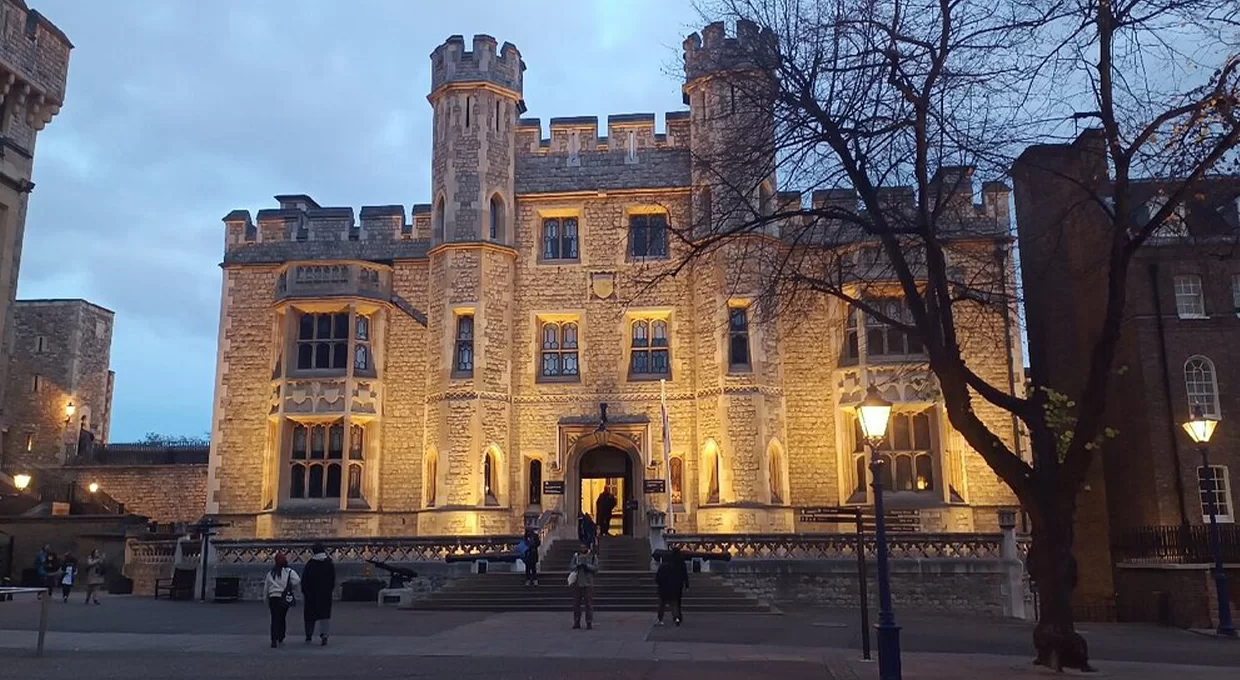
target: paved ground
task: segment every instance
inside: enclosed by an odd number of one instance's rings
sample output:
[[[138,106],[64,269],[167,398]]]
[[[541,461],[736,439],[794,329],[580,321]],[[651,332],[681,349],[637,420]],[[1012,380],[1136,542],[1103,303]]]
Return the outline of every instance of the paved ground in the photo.
[[[226,678],[275,677],[320,678],[362,675],[380,678],[457,677],[534,678],[743,678],[771,676],[844,680],[876,677],[876,665],[860,661],[856,613],[844,611],[808,611],[777,614],[693,614],[684,627],[653,628],[651,614],[600,613],[594,631],[571,631],[571,615],[536,613],[499,614],[401,611],[348,603],[337,605],[332,621],[337,633],[328,647],[306,646],[299,640],[300,608],[291,611],[289,643],[281,650],[268,649],[266,611],[259,603],[211,604],[157,602],[147,598],[115,597],[98,606],[53,603],[46,658],[33,659],[39,608],[34,602],[0,603],[0,677],[30,678]],[[1048,674],[1029,665],[1030,626],[1015,621],[902,613],[905,678],[1037,678]],[[1100,673],[1092,677],[1235,679],[1240,662],[1240,643],[1177,630],[1125,625],[1083,625]]]

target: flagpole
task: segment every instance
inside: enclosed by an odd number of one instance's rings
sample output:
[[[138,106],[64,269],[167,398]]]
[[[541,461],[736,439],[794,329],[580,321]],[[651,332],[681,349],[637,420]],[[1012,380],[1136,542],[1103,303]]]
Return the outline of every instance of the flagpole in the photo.
[[[671,447],[669,423],[666,402],[666,379],[660,379],[660,395],[665,478],[665,488],[667,503],[666,527],[674,532],[674,516],[672,496],[672,484],[670,468],[670,451]]]

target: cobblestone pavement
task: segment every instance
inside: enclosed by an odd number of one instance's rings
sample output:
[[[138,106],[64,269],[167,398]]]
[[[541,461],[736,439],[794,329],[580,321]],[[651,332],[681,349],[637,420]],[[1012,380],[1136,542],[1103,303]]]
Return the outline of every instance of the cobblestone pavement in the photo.
[[[139,679],[143,678],[340,677],[340,673],[383,678],[430,677],[481,677],[718,678],[779,676],[849,680],[876,677],[876,665],[859,660],[860,640],[853,611],[806,611],[772,615],[736,614],[692,614],[683,627],[654,628],[649,613],[600,613],[594,631],[571,630],[569,614],[521,613],[410,612],[349,603],[337,605],[332,619],[336,634],[327,648],[302,645],[300,609],[289,612],[289,643],[281,650],[270,650],[266,640],[267,612],[259,603],[199,604],[117,596],[98,606],[54,603],[45,659],[33,659],[39,606],[32,602],[0,603],[0,677],[37,679],[75,677]],[[970,619],[907,613],[902,617],[905,678],[1036,678],[1048,674],[1029,665],[1029,624],[984,618]],[[1101,673],[1091,677],[1235,679],[1240,662],[1240,644],[1176,630],[1140,626],[1082,626]]]

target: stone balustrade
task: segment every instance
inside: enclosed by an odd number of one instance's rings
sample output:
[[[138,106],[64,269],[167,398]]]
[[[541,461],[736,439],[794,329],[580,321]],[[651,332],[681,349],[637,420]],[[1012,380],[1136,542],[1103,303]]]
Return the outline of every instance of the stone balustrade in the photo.
[[[354,263],[292,264],[279,275],[276,286],[275,297],[277,301],[295,298],[353,297],[358,297],[386,301],[391,298],[391,271],[386,267]]]
[[[707,535],[675,534],[665,538],[669,546],[700,552],[729,553],[733,559],[800,560],[855,558],[857,547],[855,534],[775,534]],[[938,534],[919,533],[888,535],[888,555],[893,559],[1000,559],[1002,555],[1003,534],[944,533]],[[867,557],[875,557],[875,550],[872,535],[867,534],[864,543]],[[1017,541],[1022,557],[1027,551],[1027,542]]]

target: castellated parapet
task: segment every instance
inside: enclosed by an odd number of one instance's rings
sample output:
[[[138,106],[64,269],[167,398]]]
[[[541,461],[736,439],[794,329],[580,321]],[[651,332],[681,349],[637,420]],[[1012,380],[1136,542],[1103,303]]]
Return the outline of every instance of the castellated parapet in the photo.
[[[517,48],[506,41],[497,53],[497,40],[489,35],[479,34],[473,37],[472,50],[466,50],[463,35],[452,35],[431,53],[432,65],[432,93],[451,83],[488,83],[513,92],[521,99],[523,74],[526,67]],[[520,109],[524,112],[524,103]]]
[[[715,22],[708,25],[699,33],[690,34],[683,43],[685,75],[686,81],[724,72],[751,70],[755,68],[768,68],[772,65],[768,60],[778,58],[778,41],[775,35],[769,28],[760,30],[756,24],[747,20],[737,21],[735,37],[727,37],[724,22]]]

